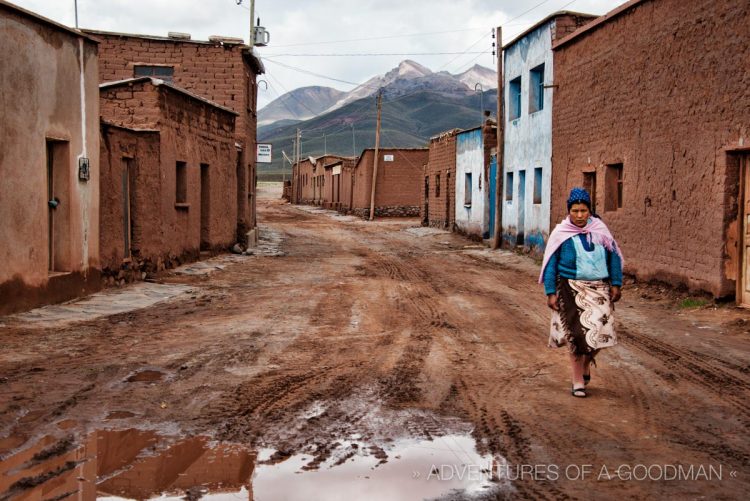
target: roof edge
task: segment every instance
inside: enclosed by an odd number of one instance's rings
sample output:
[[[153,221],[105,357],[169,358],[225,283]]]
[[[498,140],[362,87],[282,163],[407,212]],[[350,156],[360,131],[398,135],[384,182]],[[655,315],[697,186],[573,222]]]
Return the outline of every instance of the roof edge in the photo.
[[[515,37],[509,42],[502,46],[503,51],[527,36],[529,34],[545,24],[558,17],[569,15],[583,17],[587,17],[593,20],[600,16],[592,14],[584,13],[575,11],[561,10],[562,11],[557,11],[550,14],[527,29]]]
[[[650,0],[630,0],[607,13],[599,17],[593,21],[579,28],[579,29],[557,41],[553,44],[552,49],[555,50],[565,45],[589,32],[594,30],[611,20],[616,18],[637,6]]]
[[[231,109],[200,96],[189,91],[160,79],[153,78],[148,76],[144,76],[110,82],[106,82],[99,85],[100,90],[143,82],[149,82],[156,87],[165,87],[196,100],[200,101],[210,106],[221,110],[235,116],[239,116],[239,113]]]
[[[41,23],[45,24],[92,43],[99,44],[99,41],[87,35],[81,30],[75,29],[62,24],[48,18],[4,0],[0,0],[0,8],[6,8],[19,14]]]

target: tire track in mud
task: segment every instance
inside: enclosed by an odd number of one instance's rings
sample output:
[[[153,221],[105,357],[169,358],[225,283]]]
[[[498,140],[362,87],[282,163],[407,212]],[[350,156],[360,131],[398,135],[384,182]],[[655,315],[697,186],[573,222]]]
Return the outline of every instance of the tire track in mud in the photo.
[[[620,331],[627,336],[628,344],[657,359],[673,373],[678,375],[678,380],[685,380],[697,385],[729,404],[744,417],[747,426],[750,415],[750,407],[747,396],[750,389],[750,381],[732,375],[710,363],[710,357],[702,357],[691,350],[683,349],[657,339],[647,334],[642,333],[623,327],[620,323]],[[738,397],[737,392],[742,392]]]

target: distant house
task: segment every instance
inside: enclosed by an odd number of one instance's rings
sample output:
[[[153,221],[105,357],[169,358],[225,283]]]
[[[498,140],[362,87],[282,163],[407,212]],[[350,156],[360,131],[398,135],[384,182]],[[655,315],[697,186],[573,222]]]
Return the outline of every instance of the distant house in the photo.
[[[87,34],[100,42],[99,57],[100,84],[146,76],[165,81],[237,113],[235,128],[236,162],[236,177],[235,195],[237,213],[234,218],[236,226],[236,239],[242,241],[255,238],[253,230],[256,226],[256,179],[257,75],[264,73],[263,63],[241,39],[213,36],[207,41],[191,40],[189,35],[176,33],[166,37],[83,30]]]
[[[750,306],[750,276],[748,265],[750,200],[750,92],[749,64],[750,58],[750,2],[725,0],[632,0],[555,43],[553,130],[552,221],[558,221],[566,215],[565,198],[570,187],[584,185],[593,192],[596,209],[622,245],[626,270],[642,279],[657,279],[711,292],[716,297],[736,295],[739,303]]]
[[[423,189],[421,190],[420,215],[423,225],[439,228],[452,229],[455,223],[456,153],[456,137],[460,130],[455,129],[430,138],[428,162],[425,167]]]
[[[144,271],[157,271],[176,263],[197,259],[200,251],[216,251],[229,248],[236,241],[237,187],[235,132],[237,113],[163,81],[148,77],[141,77],[101,85],[102,138],[101,143],[101,210],[100,249],[105,275],[126,279],[120,271],[139,275]]]
[[[494,193],[495,181],[490,171],[491,163],[491,153],[497,144],[496,125],[489,120],[484,126],[462,131],[456,134],[455,210],[455,230],[460,233],[476,239],[483,239],[490,238],[493,234],[494,229],[490,219],[494,217],[494,198],[489,195]]]
[[[91,37],[0,0],[0,65],[3,75],[0,127],[0,260],[0,315],[52,302],[59,302],[99,288],[99,116],[97,43]]]
[[[415,217],[419,215],[420,192],[424,168],[427,163],[429,152],[428,148],[380,148],[375,192],[375,216],[406,216]],[[364,149],[355,166],[350,212],[361,217],[369,217],[370,211],[375,153],[374,149]]]
[[[292,180],[292,204],[307,204],[312,203],[314,196],[314,171],[316,160],[314,157],[306,157],[293,165]]]
[[[350,209],[351,199],[351,194],[352,172],[357,159],[353,157],[344,157],[336,159],[330,159],[324,166],[325,173],[324,194],[324,207],[335,210],[342,211]]]
[[[554,42],[596,17],[591,15],[562,11],[547,16],[503,47],[506,122],[503,164],[504,187],[502,216],[503,242],[510,247],[522,246],[529,252],[536,254],[543,253],[550,228],[550,183],[552,172],[552,123],[554,54],[551,47]]]

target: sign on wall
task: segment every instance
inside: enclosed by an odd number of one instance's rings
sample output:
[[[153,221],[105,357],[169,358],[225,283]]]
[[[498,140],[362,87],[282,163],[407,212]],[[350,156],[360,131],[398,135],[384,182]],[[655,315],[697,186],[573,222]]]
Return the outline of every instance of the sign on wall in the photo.
[[[272,163],[272,144],[266,143],[258,143],[257,146],[256,163]]]
[[[384,159],[385,162],[393,162],[394,160],[394,155],[390,154],[386,154],[383,159]]]

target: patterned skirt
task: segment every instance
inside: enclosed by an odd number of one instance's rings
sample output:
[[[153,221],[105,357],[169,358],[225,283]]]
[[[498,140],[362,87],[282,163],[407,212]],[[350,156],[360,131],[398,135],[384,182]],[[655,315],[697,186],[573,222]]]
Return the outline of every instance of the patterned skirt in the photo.
[[[609,295],[610,285],[603,281],[594,281],[576,280],[559,277],[557,287],[559,311],[553,311],[550,327],[549,347],[561,347],[567,345],[572,353],[576,355],[589,355],[593,357],[600,349],[616,345],[617,338],[614,326],[614,306],[611,302]]]

